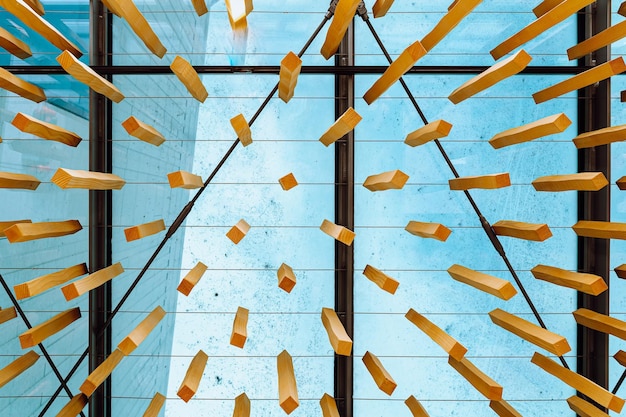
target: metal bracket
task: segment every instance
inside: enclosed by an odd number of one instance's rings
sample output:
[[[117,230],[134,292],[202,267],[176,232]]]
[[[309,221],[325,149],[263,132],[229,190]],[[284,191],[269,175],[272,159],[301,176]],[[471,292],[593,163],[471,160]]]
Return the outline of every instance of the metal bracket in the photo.
[[[369,19],[366,6],[364,2],[365,1],[361,1],[358,6],[357,9],[357,15],[359,15],[364,21],[368,21]]]
[[[328,11],[326,13],[326,18],[329,19],[334,15],[339,0],[331,0]]]

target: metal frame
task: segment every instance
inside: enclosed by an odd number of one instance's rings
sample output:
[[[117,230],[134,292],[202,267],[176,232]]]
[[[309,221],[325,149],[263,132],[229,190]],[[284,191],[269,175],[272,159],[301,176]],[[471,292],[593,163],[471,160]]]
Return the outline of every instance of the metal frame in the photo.
[[[91,272],[110,266],[112,262],[112,192],[109,190],[89,191],[89,268]],[[103,96],[90,89],[89,104],[90,121],[89,126],[89,171],[112,173],[112,103]],[[88,352],[90,373],[95,369],[110,355],[112,347],[111,337],[112,331],[110,327],[103,327],[110,317],[112,306],[112,283],[108,282],[89,293],[89,339]],[[100,1],[93,1],[90,8],[90,28],[91,32],[90,65],[110,66],[112,61],[109,53],[112,49],[112,20],[111,15]],[[91,395],[89,403],[89,416],[94,417],[111,417],[111,379],[109,378]],[[107,79],[113,78],[108,74]]]
[[[580,271],[602,276],[609,286],[609,290],[597,296],[579,293],[578,306],[609,315],[610,269],[610,239],[578,238],[578,267]],[[577,369],[579,373],[603,387],[608,388],[608,363],[609,359],[608,346],[608,335],[582,326],[578,326],[577,350],[578,354]],[[610,78],[580,91],[579,99],[579,132],[586,132],[610,126]],[[596,192],[579,192],[578,218],[582,220],[610,221],[610,186]],[[583,40],[609,27],[611,18],[611,0],[598,0],[595,4],[587,8],[587,13],[579,15],[579,40]],[[610,184],[610,171],[611,155],[609,145],[580,150],[578,155],[579,161],[579,171],[603,172]],[[605,47],[578,63],[582,65],[599,65],[610,60],[610,47]]]
[[[354,32],[351,26],[336,56],[334,66],[311,66],[302,68],[303,74],[334,74],[336,82],[335,95],[335,112],[337,117],[354,104],[354,74],[382,74],[386,66],[354,66]],[[118,74],[171,74],[169,66],[113,66],[110,59],[112,22],[110,15],[99,1],[92,1],[90,12],[92,36],[90,61],[95,71],[106,76]],[[354,137],[351,133],[336,143],[335,166],[335,222],[352,229],[354,225]],[[92,191],[90,195],[90,270],[96,270],[111,265],[111,246],[112,200],[110,192]],[[90,370],[94,369],[111,351],[110,325],[113,317],[127,297],[112,311],[110,285],[90,293],[90,319],[89,354]],[[98,95],[90,93],[90,170],[110,172],[112,167],[111,132],[111,103]],[[608,336],[580,327],[578,335],[578,371],[604,387],[608,385]],[[349,335],[353,336],[353,248],[336,242],[335,307]],[[595,130],[610,125],[610,80],[585,90],[579,101],[579,131]],[[581,238],[578,243],[579,270],[600,275],[609,281],[609,240]],[[353,357],[337,356],[335,370],[335,395],[342,417],[352,417]],[[610,26],[611,0],[598,0],[587,12],[579,14],[579,33],[581,40]],[[609,220],[610,194],[608,187],[605,191],[594,193],[579,193],[579,219]],[[606,146],[579,151],[579,171],[603,171],[608,179],[610,171],[610,151]],[[560,67],[529,67],[522,74],[577,74],[609,59],[609,49],[605,48],[594,55],[595,63],[580,61],[576,66]],[[195,68],[201,74],[238,73],[278,74],[278,66],[200,66]],[[91,396],[89,413],[93,417],[111,417],[111,388],[108,382]],[[128,291],[132,291],[151,263],[191,210],[194,203],[210,182],[213,174],[195,197],[182,211],[144,270],[139,275]],[[412,74],[438,74],[479,73],[487,68],[478,66],[417,67],[408,72]],[[608,293],[598,297],[580,295],[578,305],[608,314]],[[30,67],[15,66],[6,68],[15,74],[65,74],[59,66]],[[229,156],[238,141],[224,157]]]
[[[335,142],[335,222],[354,231],[354,130]],[[354,331],[354,247],[335,241],[335,308],[349,336],[353,339]],[[354,359],[353,355],[347,356],[335,355],[335,368],[334,373],[335,391],[334,395],[341,416],[353,416],[353,369]],[[350,107],[354,107],[354,74],[335,74],[335,118],[339,117]],[[355,51],[354,44],[354,21],[350,26],[335,56],[335,67],[354,66]]]

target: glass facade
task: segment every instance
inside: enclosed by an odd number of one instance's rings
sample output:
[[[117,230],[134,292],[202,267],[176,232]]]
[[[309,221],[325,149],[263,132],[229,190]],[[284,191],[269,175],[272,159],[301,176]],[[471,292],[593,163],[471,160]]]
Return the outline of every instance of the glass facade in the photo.
[[[536,323],[531,307],[520,292],[507,302],[453,280],[446,270],[455,263],[517,283],[494,248],[463,191],[451,191],[448,182],[454,176],[434,142],[413,148],[403,144],[405,136],[424,124],[399,82],[369,106],[361,98],[387,63],[368,26],[357,16],[354,22],[354,45],[347,48],[355,64],[342,71],[319,54],[328,23],[306,50],[294,98],[287,104],[272,93],[279,80],[277,66],[288,51],[299,52],[325,18],[327,3],[300,1],[256,1],[245,33],[231,31],[224,1],[206,0],[209,12],[198,17],[190,2],[136,0],[135,4],[168,51],[162,59],[150,52],[124,19],[111,15],[109,51],[112,65],[101,69],[127,98],[113,105],[103,128],[111,146],[112,172],[127,181],[123,189],[112,191],[111,260],[122,264],[125,272],[111,281],[112,307],[123,301],[112,323],[112,349],[158,305],[167,313],[141,345],[117,365],[111,376],[110,416],[142,415],[156,391],[168,398],[159,416],[232,414],[234,398],[245,391],[252,403],[252,415],[281,416],[275,358],[284,348],[292,355],[300,403],[291,416],[320,416],[319,398],[352,381],[352,398],[337,398],[342,417],[352,403],[354,416],[409,415],[403,400],[413,394],[432,415],[492,415],[488,401],[448,364],[447,354],[403,316],[412,307],[468,348],[467,358],[504,388],[503,398],[523,415],[573,415],[565,400],[576,392],[529,362],[535,351],[544,351],[494,325],[487,314],[497,307]],[[576,271],[579,266],[578,240],[571,227],[580,217],[577,192],[537,193],[531,183],[540,176],[577,173],[578,153],[571,141],[585,117],[578,104],[586,98],[574,92],[535,106],[532,94],[582,71],[578,62],[568,60],[565,50],[577,43],[583,10],[524,45],[535,69],[509,78],[455,106],[447,97],[453,90],[494,62],[488,51],[535,19],[528,1],[483,1],[404,78],[427,120],[445,119],[454,127],[440,143],[461,176],[509,172],[512,186],[495,190],[471,190],[475,203],[490,224],[503,220],[548,224],[554,236],[542,243],[502,237],[508,259],[549,330],[567,338],[573,350],[563,358],[576,371],[579,333],[571,312],[577,308],[577,291],[535,279],[529,270],[540,264]],[[38,105],[5,90],[0,91],[0,171],[31,174],[42,182],[36,191],[0,189],[1,221],[27,219],[37,222],[78,219],[85,229],[71,236],[12,244],[0,237],[0,273],[7,290],[0,290],[0,308],[12,307],[12,286],[90,260],[90,211],[88,190],[61,190],[50,181],[57,168],[90,169],[89,122],[95,120],[88,87],[56,68],[59,50],[2,9],[0,26],[30,45],[34,56],[22,60],[1,49],[0,65],[44,89],[48,99]],[[352,165],[317,140],[336,121],[336,108],[351,102],[363,119],[354,131],[354,232],[354,311],[337,311],[354,317],[353,376],[341,375],[319,315],[323,307],[336,306],[339,286],[335,241],[318,229],[324,218],[334,222],[338,207],[336,168]],[[70,400],[65,392],[54,394],[59,384],[50,361],[64,378],[88,346],[90,308],[87,294],[67,303],[58,287],[17,303],[33,326],[69,308],[79,307],[83,317],[43,343],[51,359],[43,356],[24,374],[0,388],[1,416],[54,415]],[[368,19],[393,58],[426,33],[446,14],[450,1],[439,0],[427,3],[396,1],[385,18]],[[84,64],[98,52],[90,50],[90,1],[43,0],[44,18],[82,49]],[[486,143],[494,134],[561,112],[573,122],[565,132],[497,150]],[[20,132],[10,122],[18,111],[74,131],[84,140],[75,148]],[[191,200],[195,204],[177,232],[166,242],[136,287],[133,283],[165,237],[165,231],[127,243],[124,229],[162,219],[168,229]],[[193,98],[168,67],[177,55],[195,65],[210,96],[203,103]],[[20,316],[0,325],[6,336],[0,339],[0,370],[25,352],[17,338],[28,328]],[[176,395],[191,361],[200,349],[210,356],[198,390],[189,404]],[[376,355],[399,386],[390,397],[379,390],[360,358],[368,351]],[[410,176],[403,190],[372,192],[362,186],[367,176],[397,169]],[[446,242],[417,237],[403,230],[410,220],[441,223],[453,231]],[[612,146],[611,212],[613,221],[620,222],[623,205],[615,180],[620,176],[622,144]],[[121,124],[132,115],[166,137],[158,147],[131,136]],[[170,188],[167,175],[181,169],[211,180],[204,191]],[[228,344],[237,307],[249,309],[248,339],[243,350]],[[394,295],[381,290],[361,273],[370,264],[400,281]],[[232,148],[236,137],[229,120],[240,113],[251,123],[253,144]],[[199,261],[209,268],[188,296],[177,291],[178,284]],[[277,269],[284,263],[292,267],[298,282],[290,294],[277,287]],[[622,124],[619,97],[626,79],[616,75],[611,85],[613,126]],[[620,280],[611,279],[611,315],[626,320]],[[225,234],[242,218],[252,227],[241,242],[234,245]],[[67,382],[74,395],[89,373],[87,360]],[[285,192],[277,179],[293,172],[299,186]],[[618,240],[611,245],[611,266],[621,265],[622,245]],[[609,387],[614,387],[623,369],[611,362]],[[625,348],[622,341],[610,338],[609,353]],[[337,92],[344,82],[355,88],[347,97]],[[613,57],[621,56],[622,40],[613,45]]]

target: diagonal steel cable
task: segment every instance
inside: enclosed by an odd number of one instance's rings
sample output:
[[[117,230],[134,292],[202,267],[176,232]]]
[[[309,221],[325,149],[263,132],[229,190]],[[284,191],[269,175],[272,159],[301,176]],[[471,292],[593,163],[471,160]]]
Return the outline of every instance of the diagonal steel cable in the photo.
[[[213,170],[203,185],[181,211],[166,233],[166,234],[136,278],[132,283],[111,313],[109,317],[96,337],[100,337],[111,324],[114,318],[128,298],[132,293],[157,257],[167,242],[176,232],[190,213],[196,202],[235,150],[240,141],[238,137]],[[65,379],[62,379],[62,385],[58,388],[38,416],[43,417],[59,394],[63,388],[78,369],[83,360],[88,356],[88,349],[86,349],[69,372]],[[322,21],[300,51],[297,57],[302,57],[306,51],[328,21],[333,16],[336,0],[331,3],[331,4]],[[248,123],[251,127],[268,104],[278,89],[279,82],[277,83],[260,106]]]
[[[69,388],[67,384],[54,362],[42,343],[39,343],[38,345],[43,355],[53,371],[53,372],[61,384],[59,391],[63,390],[66,392],[70,399],[74,396]],[[17,312],[29,330],[33,327],[27,317],[25,313],[19,304],[16,298],[11,291],[4,277],[0,273],[0,283],[9,297]],[[85,417],[84,413],[81,411],[80,416]]]
[[[468,190],[463,191],[473,209],[478,217],[481,225],[495,249],[503,260],[507,268],[517,284],[524,298],[528,304],[533,314],[542,328],[547,329],[545,324],[519,277],[509,260],[501,243],[490,224],[486,219]],[[364,20],[373,36],[389,63],[391,63],[392,59],[370,21],[364,5],[357,10],[360,17]],[[407,94],[411,102],[415,108],[424,124],[429,124],[427,119],[403,78],[400,78],[400,83]],[[459,178],[458,172],[439,140],[435,138],[434,142],[445,161],[455,177]],[[561,362],[565,368],[570,369],[563,357],[559,356]]]

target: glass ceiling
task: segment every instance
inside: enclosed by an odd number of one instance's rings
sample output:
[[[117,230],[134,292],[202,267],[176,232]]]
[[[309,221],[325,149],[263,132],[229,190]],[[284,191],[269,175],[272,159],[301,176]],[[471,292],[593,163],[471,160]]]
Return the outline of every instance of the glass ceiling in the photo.
[[[403,316],[412,307],[468,348],[467,359],[504,387],[503,397],[522,415],[572,416],[565,400],[576,391],[529,362],[535,351],[557,358],[494,325],[487,314],[498,307],[534,323],[536,318],[521,291],[508,302],[454,280],[447,271],[454,263],[516,283],[484,232],[465,194],[450,190],[448,180],[454,177],[434,142],[413,148],[403,144],[406,135],[425,124],[398,82],[370,106],[361,98],[380,74],[366,73],[387,63],[368,26],[358,17],[354,20],[355,68],[353,97],[339,96],[336,89],[343,81],[319,53],[328,24],[308,48],[293,99],[286,104],[274,94],[252,125],[253,144],[237,147],[221,166],[237,136],[228,121],[241,112],[249,122],[279,80],[278,74],[249,72],[218,74],[206,67],[199,77],[210,95],[203,103],[193,98],[176,77],[161,70],[180,55],[195,66],[277,67],[288,51],[298,52],[325,17],[327,2],[257,0],[245,34],[231,31],[224,1],[207,1],[208,13],[198,17],[190,1],[134,1],[168,50],[162,60],[150,52],[124,19],[112,17],[112,65],[137,67],[132,71],[113,74],[112,81],[127,97],[111,107],[112,172],[127,181],[122,190],[114,190],[111,226],[112,263],[120,262],[126,270],[112,281],[112,306],[123,303],[112,324],[112,349],[158,305],[167,315],[136,350],[121,360],[112,373],[111,416],[142,415],[157,391],[167,398],[159,416],[232,414],[235,398],[245,391],[251,402],[252,416],[284,416],[278,400],[276,356],[286,349],[292,357],[300,404],[290,416],[320,416],[319,398],[336,391],[335,356],[319,315],[323,307],[334,308],[336,301],[336,242],[318,229],[324,219],[335,220],[337,197],[335,144],[325,148],[317,139],[337,120],[336,107],[351,102],[363,119],[354,130],[354,311],[338,311],[340,318],[353,317],[353,398],[336,398],[340,406],[352,400],[354,416],[410,415],[404,401],[413,394],[431,415],[493,415],[489,402],[448,363],[448,354]],[[508,259],[549,330],[565,337],[573,349],[562,358],[575,371],[577,328],[571,312],[577,308],[577,291],[535,279],[530,269],[541,264],[577,271],[577,237],[570,227],[578,220],[577,192],[538,193],[530,183],[540,176],[576,173],[579,155],[570,140],[578,134],[580,97],[574,92],[535,106],[531,94],[572,76],[565,50],[578,42],[576,15],[522,46],[533,58],[531,66],[548,68],[542,73],[516,75],[454,106],[447,96],[481,69],[453,72],[451,68],[494,65],[490,49],[535,19],[532,9],[538,2],[493,0],[483,2],[417,65],[418,71],[404,78],[427,121],[446,120],[454,127],[440,143],[461,176],[509,172],[512,186],[495,190],[472,190],[471,195],[489,223],[508,220],[548,224],[554,236],[542,243],[502,237]],[[79,219],[84,230],[70,236],[13,244],[0,238],[0,273],[9,291],[0,292],[0,308],[12,306],[12,286],[89,260],[89,195],[87,190],[61,190],[50,181],[58,167],[89,170],[89,89],[69,75],[34,71],[23,78],[42,87],[49,98],[39,105],[1,90],[0,171],[32,174],[43,182],[37,191],[0,189],[1,222],[24,218],[37,222]],[[24,374],[0,389],[2,417],[56,415],[70,399],[64,390],[44,413],[59,384],[51,363],[65,376],[87,346],[89,305],[86,295],[68,303],[57,288],[17,303],[34,326],[67,309],[78,307],[83,317],[43,343],[51,357],[48,361],[40,345],[31,349],[43,356]],[[375,19],[369,12],[371,24],[393,58],[417,39],[422,39],[447,12],[450,1],[414,2],[397,0],[385,17]],[[167,242],[137,286],[131,285],[164,238],[163,232],[128,243],[124,229],[161,219],[168,228],[198,191],[170,187],[167,174],[182,169],[212,180],[177,233]],[[46,19],[84,51],[82,62],[89,63],[89,1],[43,1]],[[0,26],[29,44],[34,56],[22,60],[0,50],[0,64],[6,68],[56,66],[59,50],[2,9]],[[573,122],[564,132],[496,151],[487,141],[497,133],[562,112]],[[77,132],[84,139],[76,149],[21,132],[11,122],[18,111]],[[1,325],[7,336],[0,341],[0,369],[25,353],[17,339],[28,327],[19,316]],[[196,395],[187,403],[176,395],[192,360],[200,349],[209,357]],[[373,192],[362,186],[368,176],[398,169],[410,176],[403,189]],[[376,355],[398,385],[391,396],[378,389],[362,360],[367,351]],[[158,147],[130,136],[122,124],[130,115],[150,125],[167,139]],[[420,238],[404,230],[409,221],[442,223],[453,232],[446,242]],[[246,345],[241,349],[228,343],[238,306],[249,310]],[[368,264],[381,270],[401,283],[394,295],[384,291],[361,273]],[[176,291],[180,282],[200,261],[209,268],[188,296]],[[283,262],[292,267],[298,283],[290,293],[277,287],[277,271]],[[89,373],[86,360],[69,380],[68,390],[76,394]],[[252,227],[237,245],[225,235],[242,218]],[[286,192],[277,181],[291,172],[299,185]],[[624,318],[618,282],[612,303],[617,317]],[[613,151],[613,169],[618,171],[623,159],[618,144]],[[612,93],[616,109],[623,79],[616,77]],[[617,196],[612,200],[617,222],[623,205]],[[610,352],[623,348],[623,341],[611,341]],[[313,66],[329,67],[314,74],[305,70]],[[614,366],[611,388],[622,371]],[[612,51],[618,55],[624,43],[617,43]],[[428,75],[418,70],[433,67]]]

